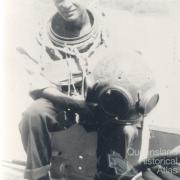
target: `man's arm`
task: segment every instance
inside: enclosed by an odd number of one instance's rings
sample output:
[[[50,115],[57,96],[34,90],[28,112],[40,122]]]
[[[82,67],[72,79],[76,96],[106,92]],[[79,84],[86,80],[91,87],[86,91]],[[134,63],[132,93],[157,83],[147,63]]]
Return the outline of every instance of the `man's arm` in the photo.
[[[67,110],[68,108],[78,113],[89,113],[90,111],[85,100],[75,96],[72,97],[65,94],[61,92],[57,89],[54,87],[49,87],[47,88],[43,88],[45,89],[35,91],[31,91],[30,94],[34,99],[41,98],[45,98],[58,105],[64,109]]]

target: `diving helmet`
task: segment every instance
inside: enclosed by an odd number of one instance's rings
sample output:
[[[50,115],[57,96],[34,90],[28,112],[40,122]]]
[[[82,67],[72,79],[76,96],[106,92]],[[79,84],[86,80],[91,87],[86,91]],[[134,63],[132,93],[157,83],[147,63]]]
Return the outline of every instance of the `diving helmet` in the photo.
[[[157,104],[159,99],[159,95],[155,87],[155,81],[151,71],[143,61],[141,55],[135,52],[125,52],[121,53],[117,53],[112,56],[107,56],[99,61],[93,71],[93,75],[94,81],[93,90],[95,93],[98,103],[105,113],[116,118],[119,122],[123,122],[123,121],[131,123],[135,122],[136,120],[152,111],[152,110]]]

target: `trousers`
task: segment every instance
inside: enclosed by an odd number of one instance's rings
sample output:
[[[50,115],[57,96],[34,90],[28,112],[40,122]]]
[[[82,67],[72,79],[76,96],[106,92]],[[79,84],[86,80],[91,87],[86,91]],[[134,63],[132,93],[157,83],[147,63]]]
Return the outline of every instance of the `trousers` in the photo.
[[[39,179],[43,177],[47,176],[50,169],[50,161],[52,152],[51,145],[51,132],[63,130],[68,128],[76,123],[75,119],[75,113],[71,111],[64,110],[56,104],[54,104],[48,100],[43,98],[41,98],[34,101],[26,110],[22,115],[22,119],[20,122],[19,127],[21,135],[22,143],[27,155],[26,169],[25,170],[24,177],[27,179]],[[115,123],[112,123],[111,118],[107,118],[102,111],[92,109],[94,114],[94,118],[93,118],[87,114],[85,116],[80,114],[80,124],[82,121],[82,124],[87,131],[97,131],[98,138],[97,151],[97,157],[98,161],[97,168],[98,172],[104,172],[116,176],[115,168],[110,167],[111,162],[107,162],[108,157],[112,156],[114,158],[113,152],[116,152],[117,156],[115,157],[116,161],[120,163],[121,171],[122,171],[122,164],[125,151],[125,134],[123,133],[122,126]],[[98,180],[106,179],[99,176]],[[125,171],[127,167],[124,167],[123,171]],[[86,119],[85,121],[81,120],[81,115],[82,119]]]
[[[47,175],[50,167],[51,149],[51,132],[62,130],[66,127],[72,126],[75,122],[72,113],[67,114],[62,108],[46,99],[40,98],[42,99],[35,100],[26,110],[22,115],[22,119],[19,124],[19,128],[24,149],[26,151],[27,157],[26,169],[24,175],[25,178],[30,179],[38,179],[42,177]]]
[[[51,133],[67,129],[76,123],[76,113],[71,110],[66,110],[58,105],[53,103],[47,99],[41,98],[32,102],[30,106],[22,114],[22,118],[19,124],[19,128],[21,136],[22,143],[25,151],[27,155],[26,166],[24,177],[27,179],[39,179],[47,175],[49,171],[50,167],[50,161],[52,152],[51,145]],[[81,125],[88,131],[93,131],[97,129],[96,124],[96,119],[94,118],[96,113],[94,109],[89,106],[90,114],[78,113]]]

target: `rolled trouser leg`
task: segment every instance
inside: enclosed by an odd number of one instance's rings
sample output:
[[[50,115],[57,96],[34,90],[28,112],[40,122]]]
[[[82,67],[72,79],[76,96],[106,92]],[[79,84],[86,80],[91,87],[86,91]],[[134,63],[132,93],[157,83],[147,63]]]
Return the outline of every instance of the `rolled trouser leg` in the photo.
[[[25,173],[25,178],[30,179],[38,179],[48,174],[50,160],[51,154],[51,142],[50,131],[58,125],[57,119],[57,110],[53,104],[47,100],[45,99],[40,99],[35,101],[34,101],[30,107],[23,113],[22,119],[19,125],[22,141],[25,150],[27,154],[27,161]]]

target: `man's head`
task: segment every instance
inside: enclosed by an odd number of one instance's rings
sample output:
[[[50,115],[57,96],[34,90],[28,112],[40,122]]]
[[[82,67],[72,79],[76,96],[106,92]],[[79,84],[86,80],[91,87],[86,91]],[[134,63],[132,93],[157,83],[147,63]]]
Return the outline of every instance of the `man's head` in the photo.
[[[84,7],[85,2],[82,2],[85,0],[54,0],[55,5],[58,10],[59,14],[61,15],[64,20],[69,22],[78,21],[83,15],[86,11],[85,5]]]

